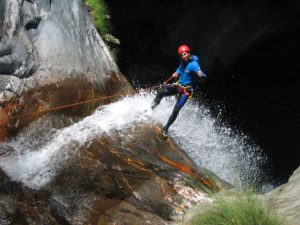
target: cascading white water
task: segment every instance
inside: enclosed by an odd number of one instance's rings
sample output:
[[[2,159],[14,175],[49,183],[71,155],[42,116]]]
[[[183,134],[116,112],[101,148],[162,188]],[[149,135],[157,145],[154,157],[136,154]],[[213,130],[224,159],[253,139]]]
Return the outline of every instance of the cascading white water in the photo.
[[[2,155],[0,159],[0,167],[14,180],[20,181],[32,188],[39,189],[51,181],[63,166],[67,166],[82,146],[87,144],[96,137],[104,133],[108,133],[116,129],[121,131],[125,128],[132,125],[133,122],[152,121],[158,122],[164,125],[167,121],[175,103],[175,97],[164,98],[159,106],[153,112],[150,108],[151,103],[156,93],[147,93],[141,92],[134,96],[126,97],[116,102],[101,107],[91,115],[79,121],[74,123],[70,119],[62,117],[45,117],[34,122],[27,128],[21,132],[13,139],[1,144],[0,148],[4,146],[9,146],[15,150]],[[216,120],[211,117],[208,110],[204,107],[190,100],[181,111],[179,117],[170,128],[170,134],[198,165],[212,171],[220,177],[231,183],[239,184],[261,174],[259,167],[263,160],[258,147],[247,144],[244,137],[240,135],[234,135],[230,129],[225,127],[220,127],[216,125]],[[67,127],[59,128],[64,125],[58,123],[69,124]]]

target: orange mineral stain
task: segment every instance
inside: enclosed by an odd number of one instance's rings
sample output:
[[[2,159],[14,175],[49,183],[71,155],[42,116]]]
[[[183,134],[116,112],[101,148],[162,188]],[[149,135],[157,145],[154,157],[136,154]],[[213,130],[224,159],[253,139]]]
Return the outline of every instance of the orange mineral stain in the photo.
[[[160,153],[158,149],[155,153],[160,160],[175,168],[184,173],[189,175],[199,181],[207,187],[207,188],[212,189],[216,191],[218,191],[220,190],[218,186],[213,183],[210,179],[206,178],[203,177],[199,174],[192,168],[188,166],[178,162],[172,161],[174,160],[169,159],[165,156]]]

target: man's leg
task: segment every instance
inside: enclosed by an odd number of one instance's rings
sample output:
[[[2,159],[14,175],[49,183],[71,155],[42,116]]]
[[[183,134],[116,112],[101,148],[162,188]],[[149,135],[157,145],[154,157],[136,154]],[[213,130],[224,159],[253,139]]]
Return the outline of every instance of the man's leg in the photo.
[[[176,87],[173,85],[168,85],[159,90],[155,98],[152,103],[151,108],[153,109],[161,102],[162,98],[166,96],[170,96],[173,95],[177,93]]]
[[[173,111],[166,125],[163,129],[164,135],[167,135],[169,127],[171,126],[176,119],[180,110],[184,105],[188,99],[188,96],[185,94],[181,94],[179,97],[177,102],[175,106],[174,107]]]

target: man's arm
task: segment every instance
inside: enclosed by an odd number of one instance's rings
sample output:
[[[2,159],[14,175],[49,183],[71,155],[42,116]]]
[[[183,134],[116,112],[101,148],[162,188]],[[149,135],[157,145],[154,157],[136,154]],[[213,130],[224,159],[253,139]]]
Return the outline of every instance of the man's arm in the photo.
[[[174,72],[167,80],[163,82],[163,85],[165,85],[173,78],[178,78],[179,74],[176,72]]]
[[[179,74],[176,72],[175,71],[172,75],[172,78],[178,78]]]
[[[199,67],[198,74],[197,72],[199,79],[204,78],[208,77],[207,76],[205,73],[204,74],[200,68]]]
[[[201,79],[203,75],[202,71],[201,70],[200,68],[198,71],[198,75],[199,79]]]

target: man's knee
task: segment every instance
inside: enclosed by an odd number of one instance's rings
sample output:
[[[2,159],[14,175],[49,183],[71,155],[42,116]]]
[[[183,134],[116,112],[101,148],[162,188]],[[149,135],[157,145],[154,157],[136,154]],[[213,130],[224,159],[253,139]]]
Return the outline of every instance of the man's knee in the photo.
[[[172,115],[173,114],[178,114],[181,108],[177,105],[179,104],[176,104],[173,109]]]
[[[152,103],[151,108],[154,109],[160,102],[164,96],[164,92],[163,89],[160,89],[156,95],[156,96]]]

